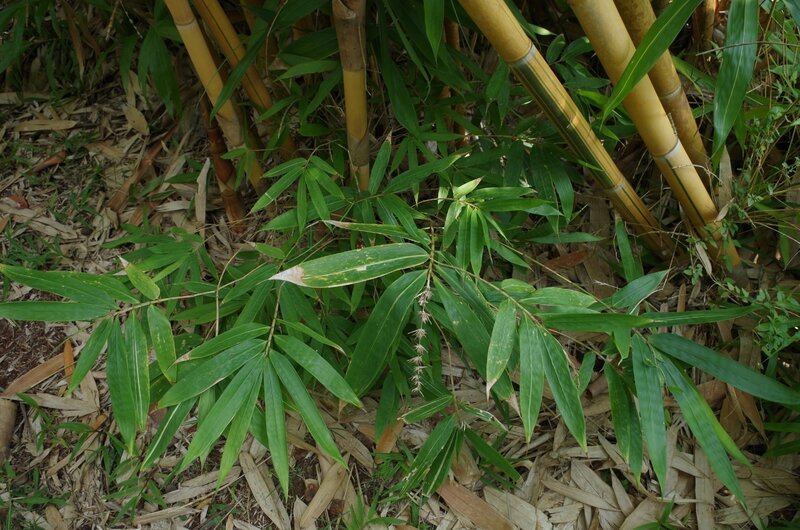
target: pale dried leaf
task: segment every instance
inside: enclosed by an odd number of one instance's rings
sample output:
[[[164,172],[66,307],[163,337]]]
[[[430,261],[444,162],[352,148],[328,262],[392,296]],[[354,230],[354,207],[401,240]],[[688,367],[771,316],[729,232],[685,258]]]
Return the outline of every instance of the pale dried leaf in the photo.
[[[500,514],[485,501],[469,490],[448,479],[441,485],[437,491],[451,509],[467,519],[479,528],[487,530],[514,530],[511,522]]]
[[[279,530],[290,530],[291,526],[288,514],[284,505],[281,501],[277,491],[269,478],[265,478],[256,465],[249,453],[243,452],[239,456],[239,460],[245,475],[247,482],[254,497],[261,508]]]

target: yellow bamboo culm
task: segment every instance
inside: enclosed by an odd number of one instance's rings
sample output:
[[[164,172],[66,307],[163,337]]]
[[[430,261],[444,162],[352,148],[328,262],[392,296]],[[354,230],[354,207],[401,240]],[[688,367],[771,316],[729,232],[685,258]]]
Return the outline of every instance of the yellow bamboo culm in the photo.
[[[666,112],[670,118],[687,153],[694,164],[702,169],[701,174],[707,187],[709,186],[708,172],[710,167],[707,153],[695,119],[672,60],[671,53],[667,50],[649,72],[649,76]],[[615,0],[618,11],[635,45],[638,46],[656,19],[650,0]]]
[[[224,84],[203,33],[187,0],[165,0],[165,4],[169,10],[195,69],[210,101],[215,105],[218,100]],[[241,122],[230,99],[221,106],[216,115],[217,120],[230,148],[236,148],[246,147],[245,137]],[[260,193],[265,189],[261,177],[263,171],[256,157],[252,157],[247,173],[248,179],[253,187]]]
[[[366,0],[332,0],[333,19],[338,42],[343,73],[343,79],[348,149],[352,174],[356,180],[359,190],[364,191],[368,188],[370,170],[368,124],[366,90],[365,47],[365,22]]]
[[[231,68],[235,68],[244,58],[247,52],[245,47],[239,38],[232,24],[220,4],[217,0],[195,0],[194,4],[216,43],[230,64]],[[273,104],[271,96],[253,64],[250,64],[246,70],[242,82],[243,88],[258,111],[263,112],[271,108]],[[297,157],[297,150],[291,135],[287,134],[281,144],[280,149],[281,156],[285,161]],[[271,135],[275,133],[275,127],[268,123],[268,129]]]
[[[644,77],[630,92],[623,103],[654,160],[682,206],[690,222],[699,235],[705,239],[712,238],[719,256],[727,258],[729,267],[737,267],[741,262],[734,245],[729,241],[723,243],[720,223],[716,220],[718,212],[693,163],[675,132],[649,77]],[[635,51],[633,43],[612,0],[567,0],[593,46],[612,83],[618,81]]]
[[[503,0],[458,0],[462,6],[517,77],[538,103],[576,155],[586,163],[614,206],[653,251],[662,256],[672,251],[674,246],[651,213],[619,170],[592,129],[541,54],[532,43]]]

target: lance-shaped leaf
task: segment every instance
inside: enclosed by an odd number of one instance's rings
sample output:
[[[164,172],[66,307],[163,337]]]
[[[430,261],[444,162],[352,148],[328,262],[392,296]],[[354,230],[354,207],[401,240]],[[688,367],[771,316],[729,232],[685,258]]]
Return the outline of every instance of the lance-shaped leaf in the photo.
[[[149,367],[146,336],[137,315],[132,312],[125,324],[125,338],[127,343],[126,352],[128,356],[126,363],[126,369],[131,381],[135,406],[136,422],[137,429],[145,429],[147,414],[150,402]]]
[[[179,428],[196,402],[194,397],[168,409],[159,426],[156,433],[153,437],[143,459],[141,466],[142,471],[150,468],[166,449]]]
[[[125,267],[126,274],[133,285],[135,287],[149,300],[154,300],[158,298],[160,294],[160,290],[156,283],[140,269],[132,263],[128,263]]]
[[[780,383],[773,379],[753,370],[734,360],[706,347],[684,338],[673,334],[659,334],[649,337],[650,344],[665,354],[700,369],[721,380],[754,396],[773,402],[794,406],[800,406],[800,393]]]
[[[759,17],[759,0],[738,0],[731,3],[729,12],[725,43],[722,55],[722,61],[716,83],[714,102],[714,128],[712,158],[715,168],[719,163],[727,137],[742,109],[742,105],[748,88],[753,76],[753,71],[758,49]]]
[[[421,291],[425,282],[425,271],[417,271],[405,274],[393,282],[383,293],[370,314],[354,351],[345,378],[357,395],[361,395],[372,386],[384,369],[409,316],[415,298]]]
[[[269,356],[270,361],[283,386],[297,408],[305,423],[309,432],[322,450],[343,466],[347,466],[339,452],[339,451],[325,422],[312,398],[308,393],[304,384],[295,370],[291,362],[278,352],[273,350]]]
[[[174,339],[170,322],[166,316],[153,305],[148,307],[147,313],[149,330],[155,352],[158,365],[165,377],[171,382],[175,381],[177,374],[177,368],[174,364],[176,359],[176,353]]]
[[[56,322],[89,321],[109,314],[109,308],[102,306],[89,305],[84,303],[37,301],[0,302],[0,318],[5,318],[13,320]]]
[[[335,396],[342,400],[357,406],[362,407],[361,402],[351,387],[339,373],[315,350],[298,339],[290,336],[274,335],[275,343],[288,355],[301,366]]]
[[[265,412],[264,420],[267,436],[267,445],[270,451],[273,467],[285,496],[289,495],[289,461],[287,445],[287,438],[285,416],[281,385],[277,375],[271,363],[267,362],[263,364],[263,381]]]
[[[659,374],[654,354],[642,337],[636,333],[632,341],[632,359],[636,392],[639,405],[639,412],[651,463],[662,490],[667,485],[667,460],[666,429],[664,415],[665,411],[662,394],[662,384]]]
[[[287,281],[302,286],[318,288],[327,288],[348,285],[380,277],[404,269],[420,265],[428,259],[428,253],[418,246],[408,243],[394,243],[348,251],[307,261],[275,275],[270,279]]]
[[[648,327],[655,327],[709,323],[732,319],[752,313],[756,308],[752,306],[744,306],[718,309],[690,311],[669,313],[659,312],[646,312],[640,315],[650,320]]]
[[[671,392],[676,399],[685,419],[705,453],[712,468],[721,481],[733,492],[740,501],[744,503],[745,499],[738,480],[726,453],[726,447],[735,451],[735,456],[741,460],[745,458],[719,423],[707,403],[685,374],[680,371],[669,359],[663,359],[660,363]]]
[[[216,401],[206,416],[202,419],[177,472],[184,471],[194,459],[207,454],[237,414],[241,412],[244,405],[253,391],[254,386],[260,385],[261,372],[259,363],[264,362],[258,359],[252,359],[239,370]]]
[[[231,329],[222,333],[215,337],[206,341],[182,356],[178,361],[194,360],[210,356],[254,338],[265,335],[269,332],[269,326],[257,323],[249,322],[243,324],[237,325]]]
[[[561,345],[545,328],[538,326],[533,326],[534,347],[544,352],[544,366],[545,374],[557,406],[563,418],[564,422],[579,444],[585,450],[587,446],[585,420],[579,392],[566,353]]]
[[[611,410],[615,436],[621,453],[629,465],[632,472],[637,478],[641,472],[643,453],[642,436],[641,427],[638,414],[632,399],[621,377],[610,363],[605,363],[604,372],[608,385]]]
[[[487,375],[486,385],[487,389],[487,397],[493,385],[497,382],[504,371],[512,354],[516,332],[516,307],[512,300],[506,300],[500,305],[492,332],[488,350],[486,371]]]
[[[529,442],[537,422],[542,400],[545,374],[544,361],[544,352],[539,348],[534,328],[535,326],[528,318],[524,318],[520,324],[519,337],[520,361],[520,385],[519,396],[521,417],[525,433],[526,442]]]
[[[696,7],[700,4],[702,0],[686,0],[679,2],[674,2],[668,5],[652,25],[634,53],[606,103],[603,111],[604,119],[623,101],[630,91],[652,68],[669,47],[680,32]]]
[[[94,364],[105,346],[108,340],[112,327],[112,320],[103,320],[95,329],[81,350],[67,390],[68,395],[78,386]]]
[[[669,270],[665,270],[639,277],[630,282],[606,300],[611,307],[623,309],[631,309],[636,307],[644,300],[656,291]]]
[[[108,355],[106,365],[107,379],[115,420],[129,453],[133,454],[136,431],[137,413],[136,398],[134,392],[132,368],[126,342],[123,337],[120,324],[114,319],[108,342]]]
[[[159,401],[159,407],[171,406],[198,395],[227,377],[253,358],[265,352],[266,343],[262,340],[248,339],[203,362],[199,363],[182,376],[176,384],[166,392]]]
[[[59,295],[69,299],[89,305],[113,309],[116,305],[111,296],[97,286],[97,282],[92,275],[77,273],[54,271],[37,271],[10,265],[0,264],[0,273],[12,280],[35,289]]]
[[[260,392],[263,373],[259,368],[260,360],[254,359],[244,366],[243,370],[252,369],[255,374],[255,381],[249,380],[244,384],[249,386],[250,390],[236,412],[226,436],[226,441],[220,463],[217,487],[221,485],[224,479],[238,458],[239,452],[247,434],[256,404],[257,398]]]

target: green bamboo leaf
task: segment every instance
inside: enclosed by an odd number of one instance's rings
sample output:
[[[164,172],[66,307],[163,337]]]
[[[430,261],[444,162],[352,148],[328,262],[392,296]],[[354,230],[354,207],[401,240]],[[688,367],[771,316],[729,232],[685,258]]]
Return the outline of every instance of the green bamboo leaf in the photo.
[[[487,358],[486,378],[487,398],[492,387],[504,372],[513,351],[514,342],[516,337],[516,307],[513,301],[508,299],[502,302],[498,310],[488,349]]]
[[[127,343],[126,352],[128,356],[125,369],[128,377],[130,377],[133,392],[136,420],[136,427],[141,430],[145,428],[150,401],[149,366],[146,336],[136,313],[131,313],[126,321],[124,334]]]
[[[408,190],[433,174],[443,172],[451,166],[456,161],[463,156],[463,153],[455,153],[443,158],[434,160],[406,171],[395,177],[384,189],[384,193],[388,195]]]
[[[101,306],[111,310],[116,307],[114,300],[104,290],[97,287],[97,282],[90,279],[95,277],[87,274],[53,271],[37,271],[10,265],[0,264],[0,272],[11,280],[35,289],[55,294],[71,300],[93,306]]]
[[[229,348],[218,355],[199,363],[182,376],[175,385],[166,392],[159,401],[159,407],[171,406],[198,395],[220,382],[249,361],[265,352],[266,343],[262,340],[248,339]]]
[[[107,381],[109,389],[114,417],[129,454],[134,454],[137,418],[136,408],[136,398],[132,381],[132,370],[129,364],[130,358],[126,342],[123,338],[120,324],[114,319],[108,341],[108,352],[106,366]]]
[[[429,0],[424,3],[424,11],[425,29],[427,37],[433,51],[434,58],[437,56],[442,43],[444,20],[444,0]]]
[[[386,32],[387,26],[383,24],[377,24],[379,51],[378,58],[380,66],[380,73],[383,78],[389,100],[392,105],[393,115],[401,125],[414,135],[419,134],[417,111],[406,83],[394,57],[392,57],[389,44],[390,40]]]
[[[298,158],[283,163],[265,174],[263,178],[270,178],[279,174],[284,173],[256,202],[249,212],[254,213],[265,208],[274,201],[287,189],[293,184],[303,172],[306,162],[303,158]]]
[[[650,320],[648,327],[656,327],[680,325],[687,325],[718,322],[724,320],[731,320],[751,313],[755,310],[755,306],[746,306],[744,307],[735,307],[719,309],[667,313],[659,312],[646,312],[641,314],[641,316]]]
[[[562,330],[609,333],[613,330],[622,329],[628,329],[647,326],[652,323],[650,319],[642,316],[613,313],[541,313],[540,316],[542,321],[546,326]]]
[[[214,404],[206,416],[202,419],[182,460],[177,472],[182,472],[197,458],[208,453],[237,414],[241,412],[247,400],[253,392],[254,386],[260,384],[261,371],[259,367],[263,360],[251,358],[235,375]]]
[[[169,445],[176,432],[183,423],[185,419],[196,402],[196,398],[191,398],[176,405],[168,409],[165,415],[162,419],[156,432],[152,439],[143,459],[140,469],[144,471],[150,468],[163,453]]]
[[[532,326],[534,348],[544,352],[544,371],[555,401],[567,427],[584,450],[587,449],[585,420],[579,394],[566,353],[561,345],[545,328],[538,326]]]
[[[745,459],[735,444],[720,425],[707,403],[685,374],[680,371],[670,360],[664,359],[660,364],[668,383],[671,392],[676,399],[685,419],[705,453],[712,468],[717,476],[722,482],[743,504],[746,500],[741,489],[738,479],[726,453],[725,447],[734,448],[740,458]]]
[[[321,181],[330,181],[329,177],[322,172],[319,168],[313,166],[308,168],[303,178],[309,193],[313,205],[318,217],[323,221],[331,219],[330,212],[321,188]]]
[[[314,340],[331,347],[342,353],[346,353],[342,346],[310,328],[301,322],[282,320],[284,319],[277,319],[278,322],[287,328],[298,332]]]
[[[133,285],[136,288],[149,300],[154,300],[158,298],[160,294],[160,290],[153,280],[146,275],[142,270],[132,263],[128,263],[125,267],[126,274]]]
[[[607,302],[612,308],[627,309],[633,309],[656,291],[666,275],[669,271],[666,270],[639,277],[632,281],[608,298]]]
[[[484,461],[500,470],[507,475],[512,482],[519,480],[520,475],[503,455],[485,441],[481,436],[470,429],[466,429],[464,433],[469,442],[472,447]]]
[[[289,495],[289,460],[287,446],[287,438],[284,406],[280,382],[271,363],[267,362],[263,364],[263,382],[265,406],[265,422],[267,437],[267,445],[270,451],[273,468],[277,476],[285,497]]]
[[[423,288],[426,276],[424,271],[416,271],[405,274],[393,282],[382,294],[364,325],[365,332],[361,335],[353,353],[345,378],[357,395],[361,395],[372,386],[384,369],[408,320],[410,311],[415,299]]]
[[[194,360],[214,355],[220,352],[250,339],[254,339],[260,336],[265,335],[269,332],[269,326],[258,323],[250,322],[238,325],[201,344],[180,357],[176,362],[181,362],[189,360]]]
[[[641,474],[643,453],[641,425],[632,399],[622,379],[610,363],[605,363],[604,372],[608,386],[614,432],[620,452],[627,462],[634,476],[637,477]]]
[[[719,164],[727,137],[733,126],[735,121],[742,111],[742,106],[747,90],[752,79],[754,66],[758,48],[759,18],[759,0],[739,0],[731,3],[728,16],[725,45],[723,49],[721,66],[717,78],[714,99],[714,129],[712,155],[712,160],[715,167]]]
[[[284,388],[296,406],[306,425],[309,432],[322,450],[343,466],[347,466],[341,456],[328,428],[315,403],[308,393],[304,384],[290,362],[277,351],[271,350],[269,359]]]
[[[249,392],[235,414],[227,434],[219,469],[217,484],[218,489],[238,458],[239,452],[247,434],[261,387],[263,372],[258,369],[262,361],[255,359],[243,367],[243,370],[252,369],[255,374],[254,381],[249,381],[244,385],[251,385]]]
[[[470,263],[472,271],[476,276],[480,276],[480,272],[483,264],[483,251],[487,241],[484,236],[484,232],[485,222],[480,211],[476,209],[471,208],[466,211],[469,215],[469,230],[470,242],[469,247],[470,253]]]
[[[457,429],[449,438],[443,450],[435,456],[434,461],[423,478],[422,494],[427,497],[431,496],[445,480],[450,472],[453,461],[455,460],[461,448],[463,441],[464,433],[461,429]]]
[[[326,224],[339,228],[363,233],[383,235],[393,238],[400,239],[408,239],[423,243],[428,241],[420,241],[416,234],[409,234],[407,230],[401,226],[397,225],[364,223],[357,223],[337,221],[326,221]]]
[[[791,406],[800,406],[800,392],[792,389],[767,376],[753,370],[732,359],[706,347],[684,338],[673,334],[657,334],[649,338],[650,344],[668,356],[675,358],[692,366],[698,368],[723,381],[752,395],[766,400]]]
[[[376,194],[385,175],[391,153],[392,140],[390,132],[386,137],[379,150],[372,165],[370,173],[370,177],[368,185],[368,192],[371,196]]]
[[[0,303],[0,317],[12,320],[29,321],[61,322],[88,321],[110,314],[108,307],[88,305],[83,303],[39,301],[19,301],[13,302]]]
[[[342,400],[362,408],[361,401],[347,382],[319,353],[301,341],[291,336],[274,335],[273,340],[285,353],[301,366],[335,396]]]
[[[112,329],[113,320],[103,320],[94,330],[89,338],[81,350],[67,390],[67,396],[78,386],[94,364],[108,341],[109,335]]]
[[[467,356],[471,361],[480,375],[487,381],[487,375],[486,371],[490,338],[489,332],[469,305],[461,299],[457,297],[446,287],[437,280],[435,280],[436,291],[447,313],[448,322]],[[512,391],[510,380],[507,374],[503,374],[493,387],[494,393],[502,399],[508,399]]]
[[[420,422],[429,417],[443,410],[453,404],[453,394],[446,393],[441,396],[428,400],[421,405],[409,411],[402,416],[403,421],[408,424],[412,424]]]
[[[642,276],[643,274],[641,263],[633,253],[625,222],[619,217],[615,223],[615,239],[620,256],[620,260],[623,267],[623,273],[626,280],[630,282]]]
[[[536,290],[529,296],[520,301],[527,304],[547,305],[571,307],[584,308],[588,307],[596,303],[597,299],[592,295],[575,290],[556,287],[547,287]]]
[[[271,279],[286,281],[302,286],[320,288],[338,287],[377,278],[404,269],[420,265],[428,260],[428,253],[418,246],[408,243],[394,243],[348,251],[308,261],[272,276]]]
[[[632,56],[622,75],[616,84],[603,110],[603,121],[622,102],[634,86],[647,74],[666,51],[683,28],[692,13],[703,0],[687,0],[669,4],[652,25]]]
[[[147,316],[150,334],[155,352],[158,365],[162,372],[169,382],[174,383],[177,376],[177,368],[174,364],[176,359],[176,353],[174,339],[171,325],[167,317],[153,305],[148,307]]]
[[[407,491],[416,486],[424,480],[434,466],[437,457],[441,455],[451,441],[456,432],[456,421],[454,415],[448,415],[445,419],[439,422],[428,437],[423,445],[419,450],[407,473],[407,478],[403,486],[403,490]]]
[[[544,364],[543,351],[537,347],[537,340],[534,329],[534,325],[528,318],[524,318],[520,324],[519,337],[520,361],[520,385],[519,396],[521,417],[525,433],[526,443],[530,441],[538,420],[542,400],[544,384]]]
[[[667,462],[666,429],[664,415],[664,406],[662,394],[662,386],[654,354],[642,337],[636,333],[632,341],[632,359],[636,392],[639,405],[639,411],[651,463],[662,490],[667,485]]]
[[[795,22],[796,27],[800,27],[800,0],[784,0],[785,7],[790,13]]]

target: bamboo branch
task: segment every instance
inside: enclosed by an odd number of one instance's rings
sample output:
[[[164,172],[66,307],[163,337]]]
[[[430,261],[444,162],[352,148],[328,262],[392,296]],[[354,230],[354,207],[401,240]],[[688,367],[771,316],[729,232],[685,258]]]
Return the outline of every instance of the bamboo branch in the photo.
[[[649,76],[665,110],[673,123],[680,139],[694,165],[702,167],[705,184],[710,189],[708,175],[709,162],[707,153],[679,77],[672,61],[671,53],[667,50],[649,72]],[[616,6],[635,45],[639,45],[654,22],[656,17],[649,0],[615,0]]]
[[[732,242],[723,242],[720,223],[716,220],[718,212],[697,171],[675,132],[660,102],[652,83],[648,77],[644,77],[630,92],[623,103],[638,131],[660,170],[675,194],[695,230],[704,239],[712,238],[719,254],[728,257],[730,267],[737,267],[741,261]],[[635,51],[633,43],[612,0],[567,0],[592,44],[612,83],[618,81]]]
[[[614,206],[651,249],[664,257],[674,246],[661,228],[659,224],[619,170],[571,98],[511,12],[503,0],[458,0],[522,83],[538,103],[576,155],[586,163]]]
[[[366,0],[333,0],[333,19],[338,41],[343,74],[347,136],[349,155],[352,174],[356,178],[359,190],[364,191],[368,187],[370,168],[367,104],[366,93],[365,44],[365,18]]]
[[[217,0],[195,0],[194,4],[218,46],[230,64],[231,68],[235,68],[246,56],[246,48],[240,40],[233,26]],[[272,98],[254,66],[250,64],[247,68],[242,81],[242,85],[251,101],[255,104],[260,113],[272,108],[273,103]],[[280,149],[281,156],[285,161],[297,157],[297,150],[291,135],[287,134],[281,144]],[[275,134],[276,130],[273,124],[267,123],[270,134]]]
[[[195,17],[187,0],[165,0],[166,5],[170,12],[200,80],[212,104],[216,105],[224,85],[217,66],[204,35]],[[246,147],[245,134],[231,98],[218,108],[216,118],[230,147],[235,148]],[[265,187],[261,178],[263,171],[257,157],[252,157],[252,161],[247,169],[248,180],[258,193],[262,193]]]

